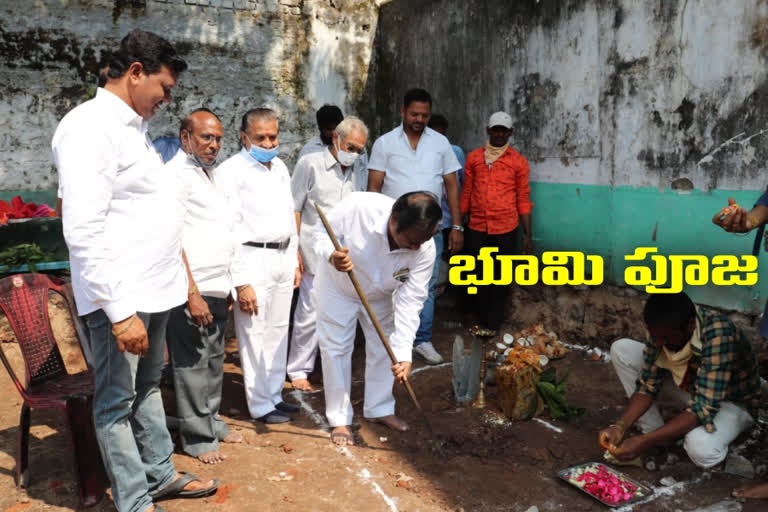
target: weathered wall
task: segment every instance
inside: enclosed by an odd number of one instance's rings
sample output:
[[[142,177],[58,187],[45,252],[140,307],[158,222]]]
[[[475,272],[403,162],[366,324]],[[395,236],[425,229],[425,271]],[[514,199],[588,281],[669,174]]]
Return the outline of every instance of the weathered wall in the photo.
[[[55,190],[57,178],[50,153],[50,140],[59,119],[71,108],[94,95],[98,70],[105,62],[107,54],[131,28],[140,28],[159,33],[171,41],[191,66],[173,93],[173,101],[150,122],[151,136],[176,134],[183,113],[203,105],[217,112],[226,126],[222,158],[237,150],[237,129],[241,115],[249,108],[264,105],[277,109],[281,118],[281,156],[291,163],[303,142],[315,134],[314,110],[327,101],[340,105],[345,112],[354,113],[352,106],[359,102],[365,85],[377,18],[376,1],[372,0],[6,0],[0,3],[0,152],[0,194],[8,195],[18,190],[43,192],[24,196],[39,199]]]
[[[538,250],[559,249],[582,250],[605,257],[609,280],[623,281],[624,256],[640,245],[658,246],[663,253],[687,254],[749,253],[752,237],[738,238],[721,232],[709,219],[733,195],[742,204],[750,206],[763,186],[768,150],[768,85],[765,74],[768,51],[768,1],[733,2],[725,0],[535,0],[468,2],[449,0],[395,0],[381,8],[377,33],[375,75],[368,80],[369,112],[379,115],[377,130],[383,132],[399,122],[397,107],[406,88],[420,86],[430,90],[435,100],[434,111],[447,114],[452,124],[449,136],[468,151],[483,144],[488,114],[504,109],[515,118],[513,143],[531,162],[534,202],[534,237]],[[697,287],[689,290],[698,301],[757,312],[768,290],[767,273],[758,287]]]

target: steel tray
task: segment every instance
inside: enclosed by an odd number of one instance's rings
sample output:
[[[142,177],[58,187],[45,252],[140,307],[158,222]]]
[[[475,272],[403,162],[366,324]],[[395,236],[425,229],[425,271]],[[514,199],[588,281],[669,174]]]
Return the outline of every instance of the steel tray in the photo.
[[[636,503],[652,496],[654,491],[646,485],[642,484],[635,479],[615,469],[603,462],[588,462],[565,468],[557,472],[558,477],[574,487],[580,490],[594,499],[609,507],[615,508],[622,507]],[[637,496],[618,504],[611,504],[604,501],[598,497],[593,495],[582,488],[577,486],[567,478],[570,473],[581,468],[596,465],[601,465],[610,473],[617,477],[634,484],[637,488],[643,492],[643,496]]]

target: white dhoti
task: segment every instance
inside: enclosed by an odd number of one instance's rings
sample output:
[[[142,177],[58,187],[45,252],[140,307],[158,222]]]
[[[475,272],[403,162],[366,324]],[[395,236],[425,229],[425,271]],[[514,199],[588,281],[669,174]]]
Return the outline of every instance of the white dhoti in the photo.
[[[684,439],[684,448],[693,462],[700,467],[707,468],[717,465],[726,458],[729,446],[738,435],[752,425],[754,420],[744,406],[735,403],[722,401],[713,421],[717,430],[710,433],[702,426],[697,427],[687,433]],[[626,338],[618,340],[612,344],[610,352],[612,363],[628,397],[635,393],[636,381],[639,377],[643,366],[643,357],[644,343]],[[659,396],[671,402],[681,410],[686,407],[692,395],[677,387],[671,375],[667,371]],[[655,402],[645,414],[636,421],[637,425],[644,434],[663,427],[664,421]]]
[[[282,401],[282,392],[286,371],[288,331],[295,270],[297,265],[295,253],[281,250],[243,246],[243,255],[246,260],[251,277],[250,282],[255,292],[258,306],[258,313],[254,315],[243,313],[235,304],[234,309],[235,327],[238,340],[245,391],[249,412],[252,417],[258,418],[274,410],[276,404]]]
[[[308,375],[313,371],[318,347],[317,339],[315,334],[316,326],[316,318],[315,305],[312,299],[314,276],[306,271],[301,280],[298,299],[293,318],[293,327],[287,366],[287,372],[291,381],[299,379],[307,379]]]
[[[339,292],[332,283],[325,282],[322,287],[318,283],[317,294],[317,326],[316,333],[322,359],[324,387],[326,404],[326,415],[330,425],[334,427],[352,424],[353,412],[351,401],[351,360],[356,330],[356,321],[360,321],[366,342],[366,356],[364,406],[364,416],[369,419],[395,414],[395,401],[392,391],[394,379],[391,360],[359,298],[351,298]],[[386,335],[390,336],[394,329],[393,303],[391,297],[384,300],[374,301],[370,303]]]

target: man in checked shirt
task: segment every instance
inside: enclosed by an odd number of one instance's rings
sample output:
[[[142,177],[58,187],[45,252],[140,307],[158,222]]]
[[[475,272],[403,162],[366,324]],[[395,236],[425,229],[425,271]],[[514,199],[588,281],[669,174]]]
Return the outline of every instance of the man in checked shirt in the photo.
[[[704,469],[712,467],[725,460],[730,442],[753,424],[759,402],[760,386],[757,362],[749,342],[726,316],[702,307],[696,307],[685,293],[651,295],[646,303],[643,314],[649,337],[645,343],[622,338],[611,345],[611,360],[630,400],[619,420],[599,433],[599,444],[620,460],[630,460],[657,446],[664,446],[684,437],[684,448],[693,462]],[[665,423],[654,403],[660,391],[679,405],[682,411]],[[625,434],[635,422],[642,434],[624,438]]]

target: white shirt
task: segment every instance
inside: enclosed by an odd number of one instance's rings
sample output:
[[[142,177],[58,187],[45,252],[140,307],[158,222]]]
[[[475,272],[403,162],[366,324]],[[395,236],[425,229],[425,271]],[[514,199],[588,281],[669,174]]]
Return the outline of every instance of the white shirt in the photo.
[[[182,243],[193,278],[201,295],[226,298],[233,286],[247,284],[248,280],[244,273],[241,246],[237,239],[235,216],[224,194],[207,175],[184,151],[180,149],[166,165],[167,170],[177,175],[181,184],[186,213],[183,230]]]
[[[362,288],[371,302],[392,300],[394,309],[394,331],[389,340],[398,361],[411,361],[411,350],[416,331],[420,323],[419,314],[427,297],[428,287],[436,254],[434,242],[431,238],[417,250],[403,249],[390,250],[387,226],[394,200],[381,194],[369,192],[355,192],[348,196],[329,212],[325,212],[331,226],[341,245],[350,249],[349,255],[354,265],[354,272]],[[337,271],[328,260],[334,249],[331,241],[322,224],[318,223],[314,230],[314,245],[319,261],[325,262],[319,268],[324,286],[333,286],[338,292],[351,298],[359,297],[346,273]],[[323,301],[323,286],[314,286],[318,301]]]
[[[313,249],[312,234],[312,229],[319,217],[313,203],[317,202],[324,211],[329,210],[350,193],[357,191],[364,191],[367,185],[367,171],[359,158],[351,168],[343,172],[340,164],[326,147],[323,151],[310,153],[301,158],[294,169],[294,173],[291,180],[294,210],[301,213],[301,228],[299,234],[299,245],[307,272],[313,275],[317,266],[317,259]]]
[[[298,238],[289,176],[287,168],[280,158],[276,157],[272,160],[270,169],[252,158],[244,148],[239,153],[232,156],[214,170],[214,181],[224,192],[227,199],[234,209],[237,226],[237,239],[241,244],[245,242],[280,242],[290,239],[289,252],[297,252]]]
[[[52,141],[53,156],[59,173],[63,204],[63,231],[69,250],[73,289],[79,314],[84,315],[102,308],[112,322],[120,321],[139,311],[148,313],[165,311],[185,302],[187,297],[186,273],[181,257],[181,238],[184,219],[184,209],[179,192],[180,187],[175,175],[167,172],[147,135],[147,122],[121,99],[105,89],[99,88],[95,97],[70,111],[58,125]]]
[[[395,199],[408,192],[420,190],[432,192],[438,200],[442,196],[443,176],[458,171],[461,167],[447,138],[426,126],[414,151],[403,128],[401,125],[377,139],[373,146],[367,169],[386,172],[381,192],[386,195]]]

